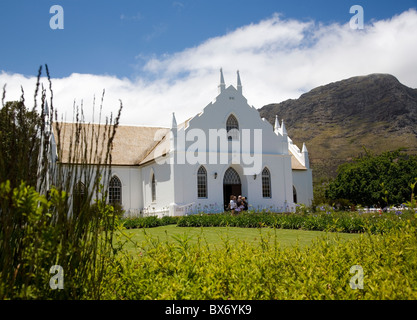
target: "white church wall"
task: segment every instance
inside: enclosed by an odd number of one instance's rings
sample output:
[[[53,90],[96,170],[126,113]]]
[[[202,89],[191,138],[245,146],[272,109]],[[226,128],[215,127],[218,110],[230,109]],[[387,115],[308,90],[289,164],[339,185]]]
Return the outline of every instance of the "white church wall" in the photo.
[[[144,215],[153,215],[162,216],[169,215],[170,206],[174,201],[174,186],[173,171],[169,163],[159,163],[153,162],[142,167],[142,177],[143,211]],[[152,188],[151,184],[152,174],[155,174],[155,179],[156,185],[155,189],[156,193],[156,200],[152,201]]]
[[[112,166],[110,180],[112,176],[117,176],[121,182],[122,186],[122,192],[121,197],[123,209],[127,211],[133,209],[139,213],[137,209],[142,207],[140,190],[137,186],[139,185],[138,181],[140,181],[140,170],[138,167],[120,166]],[[87,188],[89,193],[92,193],[92,205],[101,195],[96,194],[96,190],[93,190],[94,186],[92,182],[96,180],[96,168],[94,165],[88,166],[84,165],[79,167],[79,169],[74,169],[73,165],[70,166],[66,164],[60,164],[63,176],[64,177],[68,177],[70,181],[68,188],[69,197],[73,197],[74,183],[78,183],[80,182]],[[107,175],[109,172],[107,167],[103,167],[100,175]],[[77,173],[78,177],[73,179],[71,173]],[[87,171],[88,181],[85,180],[86,178],[85,174]],[[104,194],[107,190],[101,190]],[[100,183],[105,183],[102,179]],[[55,181],[51,181],[53,185]],[[133,214],[128,212],[127,212],[127,214]]]
[[[142,186],[140,182],[141,180],[141,170],[139,167],[131,166],[112,166],[112,176],[117,176],[122,184],[122,205],[125,212],[125,217],[132,217],[140,215],[140,208],[143,208]]]
[[[248,105],[246,99],[234,87],[230,86],[219,95],[214,102],[205,107],[203,112],[191,119],[185,131],[178,130],[177,139],[183,139],[182,150],[187,150],[194,145],[198,137],[197,133],[203,131],[206,141],[198,152],[206,152],[205,157],[199,159],[200,164],[204,165],[208,173],[207,181],[208,185],[208,199],[197,199],[197,176],[198,164],[182,164],[180,169],[184,178],[182,183],[176,178],[176,186],[180,186],[181,191],[181,197],[176,196],[176,200],[181,204],[197,203],[199,207],[218,205],[223,205],[223,181],[224,173],[230,166],[234,167],[239,174],[242,184],[242,195],[247,196],[254,209],[280,208],[293,207],[292,198],[292,185],[291,162],[288,152],[287,136],[276,134],[270,123],[261,119],[258,110]],[[219,134],[220,130],[225,130],[227,119],[232,113],[239,122],[240,137],[238,143],[240,153],[236,159],[238,163],[232,164],[231,157],[226,158],[229,163],[222,162],[222,155],[228,154],[232,149],[232,145],[235,141],[222,144],[219,139],[213,139],[212,133]],[[262,198],[262,170],[266,165],[271,173],[272,195],[270,199]],[[210,153],[217,155],[217,162],[210,158]],[[250,134],[246,136],[241,133],[245,130]],[[254,137],[260,133],[261,140]],[[196,132],[196,136],[191,137],[191,132]],[[217,179],[214,179],[214,172],[217,172]],[[257,178],[253,179],[255,173]]]
[[[291,165],[289,156],[281,155],[265,155],[264,157],[263,168],[268,168],[271,180],[271,198],[264,198],[262,191],[262,172],[254,180],[253,177],[248,177],[249,185],[248,198],[249,196],[249,203],[257,210],[264,210],[285,211],[292,210],[293,207],[292,200],[289,196],[289,188],[288,186],[292,184],[292,176],[287,172]]]
[[[222,212],[224,207],[223,178],[226,171],[229,167],[234,168],[239,175],[241,182],[241,195],[247,197],[252,209],[257,210],[267,209],[283,211],[285,210],[286,205],[290,206],[292,201],[292,193],[290,195],[284,183],[285,181],[292,185],[292,178],[291,174],[284,175],[285,168],[291,165],[287,157],[269,157],[263,164],[271,171],[271,198],[263,198],[262,191],[262,173],[258,174],[254,180],[254,175],[245,175],[241,166],[233,164],[204,165],[207,172],[207,198],[198,198],[197,191],[197,171],[200,165],[194,165],[192,168],[188,165],[179,165],[181,172],[182,179],[176,179],[176,190],[180,189],[183,195],[183,199],[177,198],[176,204],[179,206],[185,206],[189,208],[189,212],[195,213],[200,211],[209,212]],[[216,172],[218,177],[213,178]],[[230,195],[226,195],[228,199]]]
[[[180,189],[182,197],[177,197],[177,204],[180,206],[187,206],[187,213],[195,213],[201,211],[210,212],[214,213],[223,211],[223,186],[220,180],[220,172],[222,165],[203,165],[207,172],[207,197],[203,198],[198,198],[197,177],[197,172],[201,165],[197,164],[193,165],[187,164],[183,165],[176,165],[178,166],[181,178],[176,180],[178,184],[178,189]],[[213,178],[215,173],[217,173],[217,177]]]
[[[306,170],[293,170],[293,184],[296,190],[297,194],[297,203],[304,204],[308,206],[312,205],[313,195],[312,173],[312,169]]]

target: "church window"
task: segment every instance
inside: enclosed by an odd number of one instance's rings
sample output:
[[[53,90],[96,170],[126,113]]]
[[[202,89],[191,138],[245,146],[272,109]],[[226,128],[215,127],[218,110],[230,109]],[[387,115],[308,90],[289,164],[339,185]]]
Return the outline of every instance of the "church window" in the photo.
[[[117,176],[113,176],[109,184],[109,203],[114,204],[119,203],[117,204],[122,204],[122,185],[120,180]]]
[[[156,187],[155,174],[152,174],[151,183],[151,188],[152,198],[152,202],[155,202],[156,200]]]
[[[86,202],[87,194],[85,184],[80,181],[74,186],[73,193],[73,211],[75,215],[78,215],[81,211],[81,210],[85,203]]]
[[[207,172],[203,165],[201,166],[198,171],[197,176],[197,188],[198,198],[207,198]]]
[[[235,116],[234,115],[230,115],[227,120],[226,124],[226,128],[227,132],[228,140],[239,140],[239,124]]]
[[[270,171],[265,167],[263,171],[262,172],[262,190],[263,198],[271,198],[271,182]]]
[[[297,203],[297,192],[295,186],[293,186],[293,202],[296,203]]]

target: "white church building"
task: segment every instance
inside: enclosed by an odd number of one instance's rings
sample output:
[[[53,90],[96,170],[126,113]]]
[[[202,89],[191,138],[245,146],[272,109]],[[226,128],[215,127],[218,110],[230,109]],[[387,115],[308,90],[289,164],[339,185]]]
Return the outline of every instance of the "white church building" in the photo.
[[[273,127],[267,120],[261,118],[258,110],[247,103],[247,99],[243,96],[240,75],[237,71],[237,86],[226,87],[221,69],[218,96],[199,113],[178,125],[173,113],[171,126],[166,128],[127,126],[118,126],[113,143],[111,177],[108,193],[109,203],[119,202],[128,216],[145,215],[176,216],[200,212],[216,213],[223,212],[230,200],[231,195],[246,197],[251,210],[295,211],[295,203],[310,205],[313,198],[312,171],[310,168],[307,148],[304,143],[301,151],[288,136],[283,120],[280,125],[277,116]]]

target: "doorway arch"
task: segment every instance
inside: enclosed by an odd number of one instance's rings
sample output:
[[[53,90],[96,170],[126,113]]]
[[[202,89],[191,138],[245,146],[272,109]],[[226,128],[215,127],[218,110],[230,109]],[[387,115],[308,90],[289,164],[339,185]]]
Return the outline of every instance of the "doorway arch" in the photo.
[[[242,192],[242,186],[240,177],[236,170],[231,167],[229,167],[224,174],[223,181],[223,189],[224,207],[226,210],[230,200],[230,196],[234,194],[237,198]]]

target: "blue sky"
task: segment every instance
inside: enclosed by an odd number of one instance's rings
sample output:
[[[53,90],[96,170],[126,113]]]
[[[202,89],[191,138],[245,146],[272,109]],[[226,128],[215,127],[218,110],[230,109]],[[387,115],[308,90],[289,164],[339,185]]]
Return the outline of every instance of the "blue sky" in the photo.
[[[75,102],[92,111],[92,100],[106,90],[104,113],[116,111],[120,98],[124,103],[121,124],[170,126],[172,112],[176,113],[177,121],[181,122],[201,111],[218,94],[219,69],[223,67],[226,85],[236,85],[236,70],[240,71],[244,94],[249,104],[259,108],[267,104],[296,98],[315,87],[351,77],[373,73],[390,73],[406,85],[417,89],[417,0],[378,1],[374,0],[320,0],[316,1],[306,0],[279,1],[275,0],[136,0],[105,1],[93,0],[0,0],[0,35],[2,42],[0,53],[0,87],[6,86],[6,101],[19,99],[22,86],[27,94],[33,90],[39,65],[48,64],[53,80],[54,100],[67,121],[71,121],[72,109]],[[49,26],[53,15],[49,12],[52,5],[60,5],[64,10],[64,30],[53,30]],[[362,5],[364,12],[364,28],[359,30],[352,28],[349,22],[353,15],[349,11],[353,5]]]
[[[244,0],[128,0],[115,1],[81,0],[0,0],[0,33],[3,44],[0,54],[0,70],[28,75],[35,75],[39,65],[47,62],[53,75],[57,77],[68,76],[72,73],[107,74],[131,78],[140,73],[140,69],[150,57],[174,53],[200,44],[210,38],[223,35],[237,28],[269,18],[275,13],[281,13],[284,18],[292,18],[304,21],[312,19],[326,24],[334,22],[347,23],[351,16],[348,9],[355,4],[361,4],[365,12],[365,23],[373,19],[379,20],[391,17],[417,5],[416,1],[408,0],[390,1],[300,0],[285,1],[261,0],[252,1]],[[64,30],[52,30],[49,26],[49,21],[53,15],[49,13],[49,8],[55,4],[61,5],[64,10]]]

